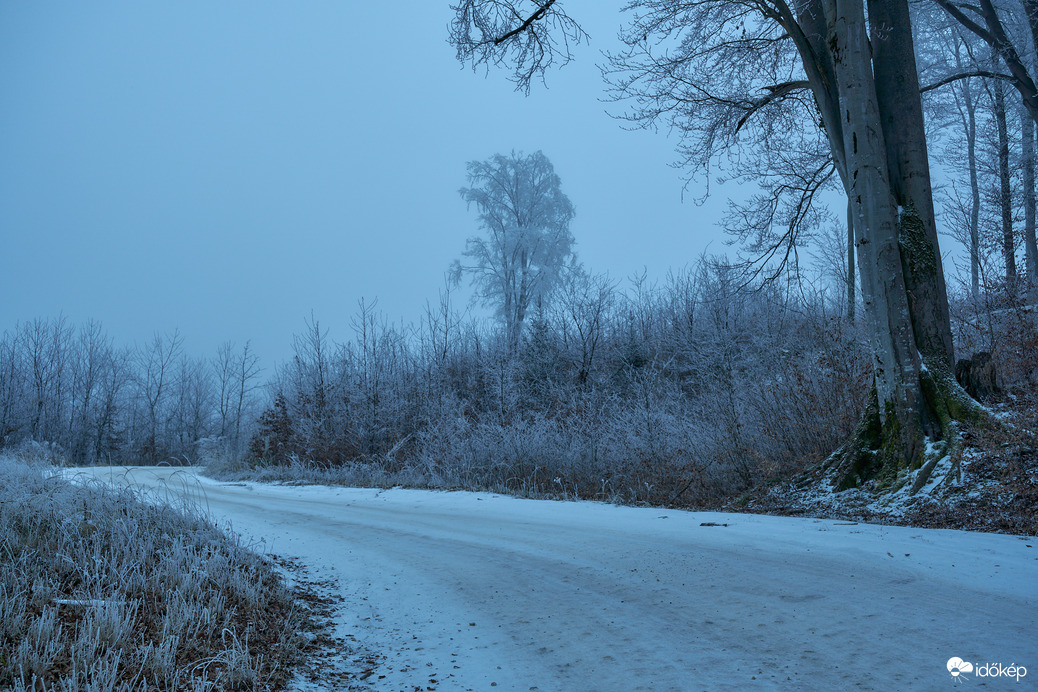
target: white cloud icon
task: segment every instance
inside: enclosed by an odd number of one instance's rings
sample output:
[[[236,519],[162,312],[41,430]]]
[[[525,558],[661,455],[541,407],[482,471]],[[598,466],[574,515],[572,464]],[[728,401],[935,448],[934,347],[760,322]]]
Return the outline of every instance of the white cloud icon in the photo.
[[[972,673],[974,668],[972,663],[964,661],[960,658],[954,657],[948,660],[947,664],[947,668],[953,677],[956,677],[962,673]]]

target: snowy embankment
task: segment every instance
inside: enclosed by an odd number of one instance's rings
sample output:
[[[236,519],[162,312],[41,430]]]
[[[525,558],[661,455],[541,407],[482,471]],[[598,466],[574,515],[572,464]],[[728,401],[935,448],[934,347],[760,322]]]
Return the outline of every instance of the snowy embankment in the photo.
[[[742,514],[703,513],[518,499],[482,493],[282,486],[219,482],[175,469],[84,469],[89,475],[197,497],[219,519],[276,553],[300,559],[319,577],[336,579],[345,601],[339,631],[384,655],[384,664],[365,680],[373,689],[510,690],[940,689],[955,682],[945,666],[953,656],[975,664],[975,672],[961,677],[989,689],[1027,689],[1038,679],[1038,548],[1033,538]],[[976,676],[985,663],[1025,666],[1030,673],[1021,680]]]

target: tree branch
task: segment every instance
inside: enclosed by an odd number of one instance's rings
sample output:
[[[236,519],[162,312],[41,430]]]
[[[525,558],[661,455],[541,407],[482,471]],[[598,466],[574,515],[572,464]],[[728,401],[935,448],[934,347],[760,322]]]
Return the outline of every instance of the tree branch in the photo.
[[[1014,80],[1013,76],[989,71],[980,70],[976,71],[955,74],[940,80],[932,84],[920,88],[920,93],[925,93],[929,91],[934,90],[948,84],[959,80],[977,77],[977,78],[998,79],[1012,82]]]
[[[986,26],[982,27],[968,17],[950,0],[934,0],[963,26],[981,38],[998,53],[1012,76],[1011,81],[1021,96],[1026,108],[1034,120],[1038,123],[1038,85],[1035,84],[1014,45],[1010,40],[991,0],[980,0],[979,7],[969,7],[970,11],[978,13],[983,19]]]
[[[738,122],[735,129],[737,133],[752,115],[772,101],[783,99],[792,92],[811,88],[811,84],[806,80],[800,80],[787,82],[772,86],[765,87],[770,93],[761,99],[751,104],[744,115]]]
[[[556,0],[548,0],[545,4],[541,6],[531,15],[518,27],[506,33],[500,37],[492,40],[495,45],[499,45],[516,35],[520,34],[535,22],[544,17],[550,7],[554,4]]]
[[[935,0],[936,3],[943,8],[955,19],[963,26],[975,34],[990,45],[994,45],[995,39],[992,34],[964,14],[958,7],[948,0]],[[975,8],[971,8],[975,11],[980,11]]]

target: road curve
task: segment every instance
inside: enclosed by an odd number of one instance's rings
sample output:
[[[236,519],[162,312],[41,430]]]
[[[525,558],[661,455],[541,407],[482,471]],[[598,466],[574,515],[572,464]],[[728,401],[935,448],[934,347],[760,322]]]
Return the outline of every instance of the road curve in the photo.
[[[1027,666],[1030,680],[972,678],[970,682],[988,689],[1031,689],[1038,680],[1038,546],[1024,537],[853,524],[839,521],[679,511],[515,499],[488,494],[220,483],[182,469],[79,469],[89,476],[198,500],[219,520],[272,552],[299,559],[321,578],[336,578],[346,600],[339,628],[387,657],[369,683],[378,690],[537,690],[541,691],[943,689],[955,682],[945,668],[949,658]]]

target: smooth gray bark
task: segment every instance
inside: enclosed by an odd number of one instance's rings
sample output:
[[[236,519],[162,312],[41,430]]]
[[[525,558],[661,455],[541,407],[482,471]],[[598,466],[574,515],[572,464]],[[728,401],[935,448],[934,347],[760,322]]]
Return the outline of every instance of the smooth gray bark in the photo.
[[[856,304],[856,282],[855,259],[855,251],[854,208],[848,196],[847,211],[847,244],[846,248],[847,268],[846,283],[847,311],[848,319],[853,322],[855,320]]]
[[[915,341],[904,278],[898,236],[899,214],[887,166],[887,151],[871,62],[863,3],[859,0],[836,0],[828,17],[834,62],[839,89],[844,146],[851,186],[851,202],[860,236],[857,242],[863,299],[873,348],[880,421],[886,422],[891,413],[895,418],[904,432],[923,431],[922,414],[925,406],[920,383],[921,363]],[[903,457],[910,460],[918,454],[919,437],[902,435]]]
[[[1005,98],[1005,90],[1001,80],[994,80],[993,89],[993,114],[995,118],[998,142],[997,160],[998,158],[999,198],[1002,240],[1002,251],[1005,268],[1006,283],[1010,288],[1015,284],[1017,277],[1013,228],[1013,220],[1011,178],[1009,167],[1009,148],[1008,129]]]
[[[1035,139],[1034,134],[1035,124],[1026,111],[1022,108],[1020,112],[1021,132],[1022,164],[1022,193],[1024,213],[1024,227],[1022,231],[1022,237],[1025,255],[1025,275],[1032,285],[1038,283],[1038,251],[1035,246],[1036,203],[1035,186]]]
[[[908,5],[905,1],[867,0],[873,68],[891,187],[897,206],[917,216],[922,236],[918,235],[916,223],[902,224],[899,231],[905,280],[916,343],[928,366],[943,368],[950,374],[954,361],[953,346],[946,286],[938,241],[919,82],[915,66],[915,52]]]
[[[781,10],[778,20],[790,35],[798,51],[822,119],[823,127],[829,141],[834,162],[845,188],[849,192],[849,183],[843,137],[843,124],[840,114],[839,96],[834,62],[828,44],[828,33],[826,4],[831,5],[833,0],[795,0],[796,16],[782,3],[778,3]]]

